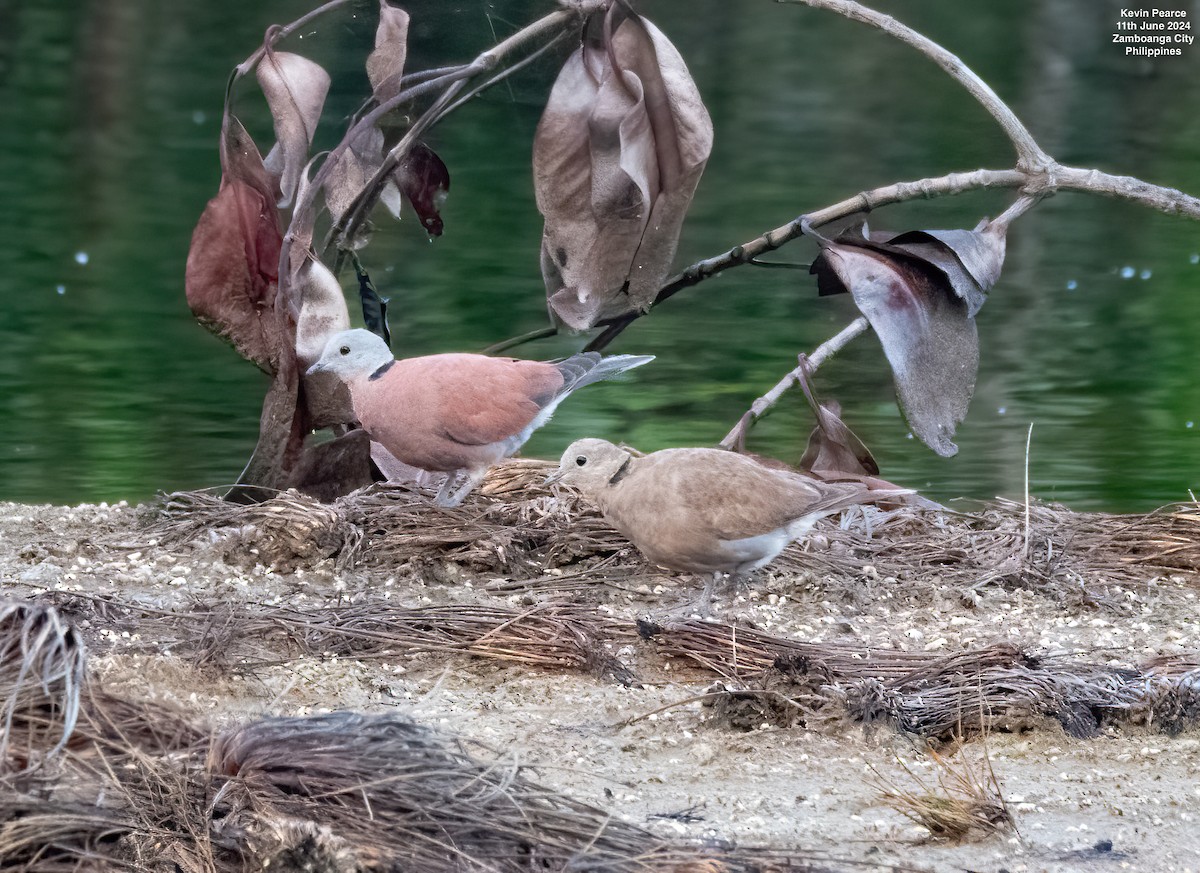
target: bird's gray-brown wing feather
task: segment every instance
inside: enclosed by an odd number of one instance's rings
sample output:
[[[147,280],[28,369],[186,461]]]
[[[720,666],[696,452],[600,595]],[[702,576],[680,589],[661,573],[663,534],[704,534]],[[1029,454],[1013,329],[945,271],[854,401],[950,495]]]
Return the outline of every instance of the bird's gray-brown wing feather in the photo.
[[[748,458],[729,452],[709,450],[679,449],[658,452],[636,462],[640,491],[657,495],[648,502],[655,515],[679,514],[687,517],[687,523],[698,534],[724,540],[733,540],[757,536],[783,527],[806,514],[831,512],[870,500],[865,486],[850,482],[822,483],[797,474],[767,468]]]

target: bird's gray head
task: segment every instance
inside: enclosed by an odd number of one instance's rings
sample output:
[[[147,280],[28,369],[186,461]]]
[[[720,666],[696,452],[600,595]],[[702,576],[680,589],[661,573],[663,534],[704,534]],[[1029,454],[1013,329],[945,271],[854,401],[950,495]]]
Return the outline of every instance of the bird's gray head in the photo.
[[[368,376],[395,359],[387,345],[379,336],[365,329],[354,329],[335,334],[329,339],[319,360],[307,371],[307,375],[323,372],[333,373],[345,381],[364,375]]]
[[[617,474],[633,456],[630,452],[605,440],[593,438],[586,438],[574,442],[564,451],[558,469],[548,478],[547,482],[560,482],[573,486],[585,494],[595,494],[608,485]]]

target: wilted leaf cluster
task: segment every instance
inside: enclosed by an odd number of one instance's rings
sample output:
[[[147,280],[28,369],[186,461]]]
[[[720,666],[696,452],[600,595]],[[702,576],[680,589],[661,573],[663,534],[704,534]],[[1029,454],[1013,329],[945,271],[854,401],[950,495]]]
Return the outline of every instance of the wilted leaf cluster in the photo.
[[[321,458],[338,457],[349,488],[368,479],[367,446],[355,440],[357,463],[345,464],[344,452],[307,451],[304,436],[314,428],[353,421],[347,390],[334,377],[301,375],[320,355],[329,337],[351,326],[342,283],[314,248],[313,237],[321,204],[335,223],[366,195],[369,182],[382,166],[389,140],[394,143],[399,134],[385,127],[386,113],[368,123],[357,119],[314,177],[310,177],[310,151],[332,81],[322,66],[297,54],[274,49],[282,29],[270,29],[260,53],[237,70],[253,68],[271,114],[276,141],[265,157],[226,102],[222,121],[221,188],[205,209],[194,231],[186,271],[186,296],[196,318],[275,379],[264,406],[259,446],[243,477],[243,484],[276,488],[339,474],[322,468]],[[387,179],[378,196],[398,218],[401,194],[407,196],[426,231],[441,234],[440,204],[449,186],[448,171],[429,147],[419,142]],[[375,45],[365,64],[373,90],[371,109],[401,102],[409,15],[382,0]],[[387,339],[386,304],[363,271],[360,280],[360,292],[367,326]],[[354,248],[365,243],[365,237],[353,241]]]

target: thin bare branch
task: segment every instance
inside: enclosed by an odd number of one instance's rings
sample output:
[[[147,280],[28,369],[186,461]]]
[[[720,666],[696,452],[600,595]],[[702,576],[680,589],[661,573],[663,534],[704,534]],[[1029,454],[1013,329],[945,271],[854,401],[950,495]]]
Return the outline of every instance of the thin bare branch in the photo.
[[[468,102],[482,92],[505,80],[536,61],[568,35],[568,31],[564,30],[559,33],[520,60],[503,69],[499,73],[475,86],[465,94],[461,95],[456,101],[447,107],[444,114],[449,114]]]
[[[1154,185],[1133,177],[1112,175],[1096,170],[1071,167],[1053,163],[1035,174],[1016,169],[998,170],[984,169],[897,183],[866,191],[816,211],[802,215],[750,241],[734,247],[720,254],[694,263],[667,281],[655,299],[655,306],[678,293],[730,268],[744,264],[803,235],[802,224],[807,223],[815,227],[884,206],[919,199],[928,199],[993,188],[1016,188],[1031,193],[1014,203],[1002,217],[1008,224],[1043,197],[1060,190],[1086,193],[1129,201],[1171,215],[1200,220],[1200,199],[1175,189]],[[606,329],[589,343],[588,350],[602,350],[643,313],[631,313],[600,322]]]
[[[749,409],[719,444],[721,448],[732,449],[741,447],[750,428],[774,406],[787,390],[794,386],[806,371],[810,374],[854,339],[869,330],[870,326],[866,318],[860,316],[837,334],[824,342],[809,356],[800,355],[799,364],[763,395],[755,400]]]
[[[846,17],[875,27],[918,50],[936,63],[949,75],[962,85],[996,120],[1012,142],[1018,154],[1018,168],[1035,171],[1053,164],[1053,159],[1042,150],[1028,130],[1002,99],[981,79],[955,55],[933,41],[889,16],[863,6],[853,0],[778,0],[785,3],[799,4],[835,12]]]
[[[239,78],[252,71],[265,54],[267,50],[277,42],[316,19],[340,6],[346,5],[351,0],[330,0],[291,23],[283,26],[273,26],[268,29],[262,45],[244,61],[235,68],[233,79]]]
[[[816,211],[798,216],[787,223],[718,255],[696,262],[668,280],[655,299],[656,306],[678,293],[730,268],[744,264],[803,235],[803,225],[819,226],[859,213],[869,212],[877,207],[918,199],[927,199],[992,188],[1022,188],[1029,177],[1018,170],[991,170],[981,169],[967,173],[952,173],[944,176],[897,183],[866,191]],[[599,351],[605,348],[627,327],[644,313],[629,313],[618,317],[601,321],[605,329],[587,345],[587,350]]]
[[[1050,169],[1051,177],[1048,181],[1051,189],[1078,191],[1129,201],[1171,215],[1200,221],[1200,199],[1176,189],[1151,184],[1134,177],[1113,175],[1096,170],[1057,165]]]
[[[385,157],[382,163],[355,201],[329,233],[330,241],[352,238],[377,200],[391,173],[400,165],[422,133],[455,107],[456,98],[467,80],[479,74],[491,71],[510,54],[531,41],[558,30],[577,20],[578,12],[564,9],[551,13],[536,21],[479,55],[430,107],[417,119]],[[556,33],[551,40],[559,39]]]
[[[557,328],[551,325],[491,345],[482,350],[481,354],[496,355],[531,341],[547,338],[557,334]]]

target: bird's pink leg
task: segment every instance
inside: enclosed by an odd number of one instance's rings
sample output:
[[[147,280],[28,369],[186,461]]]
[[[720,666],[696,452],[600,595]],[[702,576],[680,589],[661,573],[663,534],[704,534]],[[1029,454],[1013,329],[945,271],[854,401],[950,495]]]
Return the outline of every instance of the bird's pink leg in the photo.
[[[487,469],[485,468],[466,472],[464,481],[453,493],[449,493],[451,484],[455,479],[457,474],[450,476],[440,490],[435,498],[436,505],[448,508],[459,506],[470,492],[482,482],[486,475]]]

